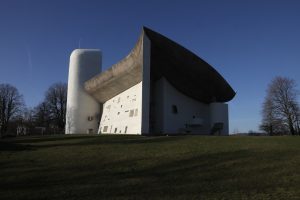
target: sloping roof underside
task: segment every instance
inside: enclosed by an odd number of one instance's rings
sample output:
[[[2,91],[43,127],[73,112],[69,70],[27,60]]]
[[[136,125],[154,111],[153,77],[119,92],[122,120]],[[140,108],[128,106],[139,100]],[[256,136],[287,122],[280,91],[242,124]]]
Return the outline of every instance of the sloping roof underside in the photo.
[[[85,90],[101,103],[103,103],[122,92],[142,81],[142,59],[143,55],[142,42],[143,37],[141,36],[138,41],[134,49],[130,52],[131,53],[119,62],[115,64],[105,71],[85,82]]]
[[[190,97],[198,100],[204,103],[219,102],[226,102],[231,100],[235,95],[235,93],[231,87],[221,75],[211,66],[196,55],[183,47],[158,33],[155,32],[145,27],[135,47],[128,56],[107,70],[89,80],[85,84],[85,90],[102,103],[142,81],[143,38],[145,35],[151,40],[151,80],[156,80],[164,76],[177,90]]]

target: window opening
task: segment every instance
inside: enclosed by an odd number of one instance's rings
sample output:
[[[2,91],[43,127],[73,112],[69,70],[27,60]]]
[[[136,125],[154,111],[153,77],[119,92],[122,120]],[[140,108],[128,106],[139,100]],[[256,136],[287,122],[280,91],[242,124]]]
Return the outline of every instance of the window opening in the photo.
[[[177,106],[176,105],[172,105],[172,112],[173,114],[177,114],[178,112]]]
[[[134,113],[134,110],[130,110],[129,117],[133,117]]]
[[[104,126],[103,131],[103,132],[107,132],[108,126]]]

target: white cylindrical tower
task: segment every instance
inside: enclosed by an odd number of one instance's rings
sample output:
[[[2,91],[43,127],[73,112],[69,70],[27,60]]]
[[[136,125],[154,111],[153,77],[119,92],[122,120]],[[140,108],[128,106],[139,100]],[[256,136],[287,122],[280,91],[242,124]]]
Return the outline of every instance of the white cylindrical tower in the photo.
[[[98,126],[100,114],[100,104],[91,96],[84,90],[84,83],[91,78],[101,72],[102,55],[100,50],[92,49],[76,49],[71,53],[69,67],[68,87],[67,104],[66,121],[66,125],[65,134],[97,133]]]

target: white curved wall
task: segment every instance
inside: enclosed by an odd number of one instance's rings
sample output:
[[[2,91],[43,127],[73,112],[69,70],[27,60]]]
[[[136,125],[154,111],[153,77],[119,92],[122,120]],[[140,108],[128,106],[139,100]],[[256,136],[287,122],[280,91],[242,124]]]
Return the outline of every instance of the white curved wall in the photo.
[[[165,78],[161,78],[161,79],[155,82],[153,95],[154,95],[152,107],[154,110],[154,115],[152,120],[154,133],[167,133],[167,134],[188,132],[194,134],[201,134],[206,135],[210,134],[211,130],[215,123],[223,123],[223,128],[220,133],[223,135],[228,135],[228,105],[224,103],[217,103],[205,104],[201,102],[191,98],[185,95],[179,91],[168,82]],[[177,108],[175,113],[173,109],[174,105]]]
[[[102,56],[100,50],[92,49],[77,49],[72,52],[70,58],[68,84],[67,108],[66,119],[66,128],[65,133],[68,134],[93,133],[96,133],[98,126],[100,118],[100,106],[98,102],[84,90],[84,83],[91,78],[101,72],[101,66]]]
[[[191,98],[183,94],[174,87],[163,77],[155,83],[154,98],[155,112],[154,119],[151,120],[154,122],[154,129],[155,133],[174,134],[183,133],[187,131],[190,133],[207,135],[210,131],[209,107],[208,105]],[[173,111],[173,106],[177,107],[176,108],[176,112]],[[186,126],[189,125],[189,127]]]

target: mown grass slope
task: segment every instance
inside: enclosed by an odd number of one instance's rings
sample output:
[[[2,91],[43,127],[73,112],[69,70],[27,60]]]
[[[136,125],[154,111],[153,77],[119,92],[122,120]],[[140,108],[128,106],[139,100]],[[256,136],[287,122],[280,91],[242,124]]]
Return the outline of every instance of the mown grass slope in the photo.
[[[0,199],[52,199],[190,199],[300,199],[300,137],[214,137],[192,136],[152,137],[107,135],[109,136],[60,136],[28,137],[0,140]]]

